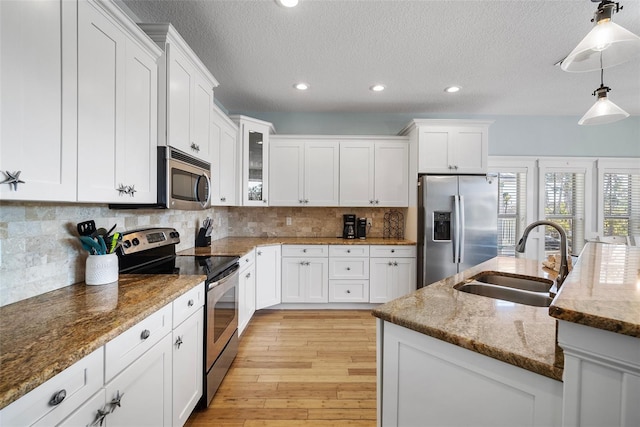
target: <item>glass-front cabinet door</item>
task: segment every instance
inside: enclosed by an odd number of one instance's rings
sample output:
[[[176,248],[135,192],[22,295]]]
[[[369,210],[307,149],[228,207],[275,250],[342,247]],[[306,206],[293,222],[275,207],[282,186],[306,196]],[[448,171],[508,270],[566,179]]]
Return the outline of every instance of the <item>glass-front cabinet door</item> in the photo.
[[[273,124],[244,116],[230,116],[238,125],[241,135],[242,143],[240,144],[242,152],[239,157],[242,163],[242,194],[243,206],[268,206],[268,169],[269,137],[270,133],[273,128]]]

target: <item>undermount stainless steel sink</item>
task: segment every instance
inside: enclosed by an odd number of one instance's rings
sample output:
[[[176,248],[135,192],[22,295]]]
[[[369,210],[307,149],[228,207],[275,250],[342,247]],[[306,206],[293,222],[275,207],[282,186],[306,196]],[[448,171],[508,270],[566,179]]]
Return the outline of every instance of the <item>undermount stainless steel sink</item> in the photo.
[[[553,281],[541,278],[532,278],[520,276],[511,276],[492,273],[482,273],[472,278],[473,279],[479,282],[512,288],[535,292],[548,292],[553,285]]]
[[[552,301],[549,291],[553,284],[551,280],[533,277],[521,276],[502,275],[494,272],[488,272],[479,274],[453,287],[457,290],[468,293],[521,304],[540,307],[549,307]]]

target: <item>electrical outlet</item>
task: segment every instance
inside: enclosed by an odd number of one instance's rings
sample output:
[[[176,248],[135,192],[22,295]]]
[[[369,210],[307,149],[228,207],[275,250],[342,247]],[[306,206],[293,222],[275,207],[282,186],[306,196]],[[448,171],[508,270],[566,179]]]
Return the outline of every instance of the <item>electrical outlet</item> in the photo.
[[[291,217],[286,217],[286,224],[287,226],[291,226],[292,222]]]
[[[368,227],[372,227],[372,220],[371,218],[367,218],[367,225]]]

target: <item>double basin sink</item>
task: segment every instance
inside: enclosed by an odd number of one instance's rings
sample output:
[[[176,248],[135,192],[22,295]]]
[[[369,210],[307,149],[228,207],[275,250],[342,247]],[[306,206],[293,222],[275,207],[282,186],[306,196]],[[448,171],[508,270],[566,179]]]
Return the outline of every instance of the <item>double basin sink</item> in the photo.
[[[553,281],[547,279],[529,276],[524,276],[491,272],[482,272],[453,287],[459,291],[520,304],[541,307],[548,307],[551,303],[552,299],[549,292],[554,283]]]

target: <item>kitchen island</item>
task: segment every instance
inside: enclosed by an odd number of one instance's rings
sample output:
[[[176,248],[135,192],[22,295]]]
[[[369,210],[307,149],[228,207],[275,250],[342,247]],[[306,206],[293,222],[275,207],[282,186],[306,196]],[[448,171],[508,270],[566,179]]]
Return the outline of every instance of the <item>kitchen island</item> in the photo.
[[[609,425],[638,425],[637,401],[640,397],[640,343],[638,331],[640,324],[640,288],[636,285],[640,262],[640,248],[591,243],[587,246],[550,308],[528,306],[460,292],[454,286],[484,271],[550,278],[552,274],[530,260],[498,257],[374,309],[373,314],[379,318],[379,419],[384,426],[413,425],[418,418],[421,425],[436,425],[446,417],[448,425],[474,424],[481,425],[584,425],[595,412],[605,412],[611,421],[615,419],[611,412],[602,410],[604,405],[622,413],[620,424],[610,421]],[[571,411],[566,408],[567,383],[574,384],[576,380],[565,372],[563,351],[556,343],[556,317],[560,319],[560,332],[566,331],[569,337],[576,332],[563,326],[576,325],[623,339],[625,355],[616,358],[616,362],[626,368],[616,384],[607,383],[610,396],[596,393],[600,400],[586,405],[574,404]],[[591,375],[590,387],[597,387],[598,378]],[[617,342],[607,337],[606,344]],[[618,397],[623,403],[610,401]],[[567,411],[575,415],[568,418]]]

